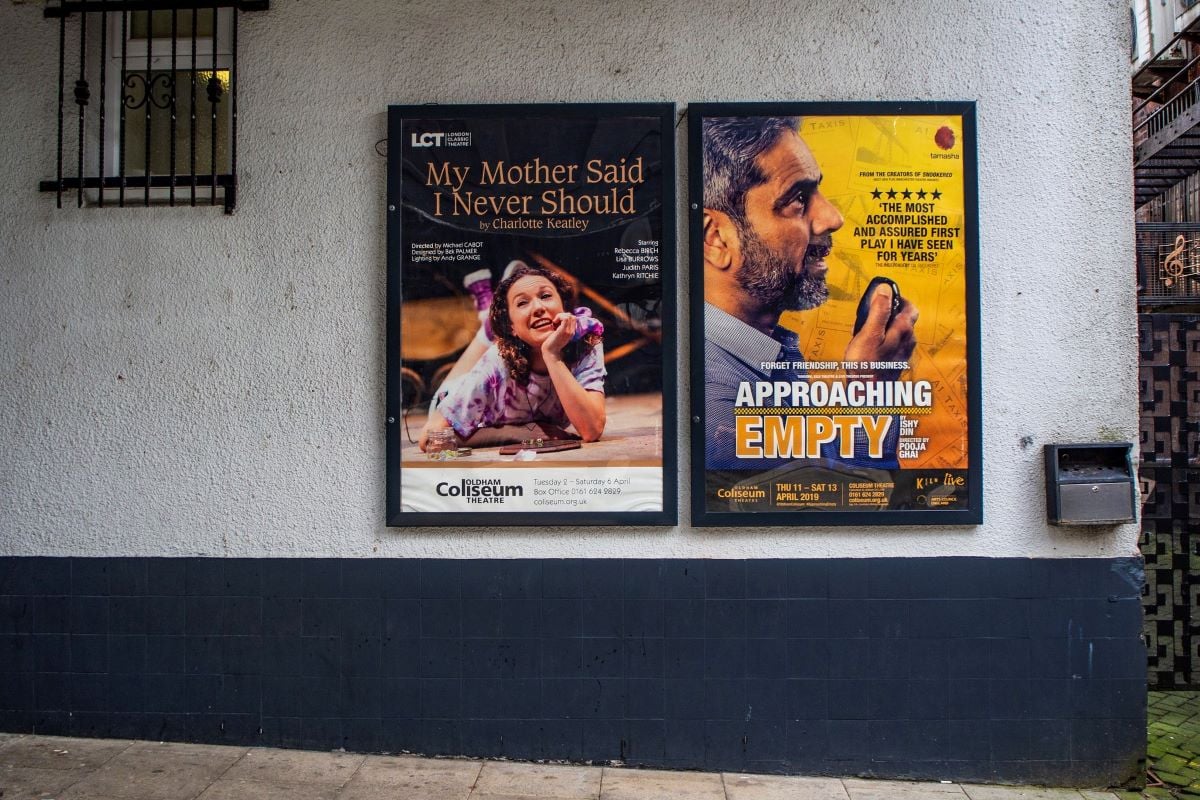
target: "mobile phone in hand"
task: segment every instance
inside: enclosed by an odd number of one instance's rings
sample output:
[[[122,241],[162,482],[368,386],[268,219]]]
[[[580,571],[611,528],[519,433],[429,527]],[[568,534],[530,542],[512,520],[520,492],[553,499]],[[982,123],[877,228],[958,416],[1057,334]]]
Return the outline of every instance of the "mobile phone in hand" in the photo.
[[[869,313],[872,297],[879,286],[885,284],[891,287],[892,293],[892,305],[885,328],[888,327],[898,312],[902,301],[898,285],[891,279],[877,275],[869,283],[861,298],[857,308],[855,323],[853,329],[853,335],[857,335],[865,323]]]

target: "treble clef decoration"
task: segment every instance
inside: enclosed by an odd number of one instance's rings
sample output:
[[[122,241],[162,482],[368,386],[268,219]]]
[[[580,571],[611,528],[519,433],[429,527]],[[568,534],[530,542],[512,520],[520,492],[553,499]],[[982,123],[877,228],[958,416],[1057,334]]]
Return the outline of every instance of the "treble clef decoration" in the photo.
[[[1184,263],[1181,256],[1186,248],[1186,240],[1182,234],[1176,237],[1174,249],[1165,256],[1162,266],[1162,270],[1164,274],[1163,284],[1168,287],[1172,286],[1176,278],[1182,276],[1184,269]]]

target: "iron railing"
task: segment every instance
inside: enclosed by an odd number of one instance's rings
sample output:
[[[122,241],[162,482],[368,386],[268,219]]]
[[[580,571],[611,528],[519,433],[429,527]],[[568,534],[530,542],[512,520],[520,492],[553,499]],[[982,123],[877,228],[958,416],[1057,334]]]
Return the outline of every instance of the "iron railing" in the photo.
[[[1135,117],[1150,103],[1171,84],[1166,83],[1134,109],[1135,121],[1133,128],[1135,139],[1153,136],[1165,129],[1185,111],[1200,102],[1200,77],[1184,86],[1145,116],[1140,122]],[[1188,70],[1200,61],[1200,56],[1190,60],[1175,76],[1185,76]]]

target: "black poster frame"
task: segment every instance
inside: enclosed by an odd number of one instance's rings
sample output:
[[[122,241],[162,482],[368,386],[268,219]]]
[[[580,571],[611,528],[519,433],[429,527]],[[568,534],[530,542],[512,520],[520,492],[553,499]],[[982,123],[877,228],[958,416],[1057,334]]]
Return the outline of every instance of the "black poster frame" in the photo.
[[[391,105],[388,110],[387,241],[386,380],[386,524],[391,527],[468,527],[557,525],[584,526],[668,526],[678,523],[678,490],[676,388],[678,358],[676,301],[677,291],[675,126],[676,114],[674,103],[598,103],[576,104]],[[557,120],[613,122],[624,118],[657,118],[660,145],[658,209],[660,230],[658,250],[662,362],[659,366],[662,398],[661,425],[661,510],[612,511],[600,509],[573,511],[552,509],[528,511],[403,511],[401,450],[405,439],[401,352],[401,326],[403,291],[403,223],[404,151],[400,141],[404,124],[428,120],[502,121]]]
[[[692,523],[698,526],[832,526],[977,525],[982,523],[982,420],[980,350],[978,202],[978,167],[975,102],[971,101],[913,102],[817,102],[691,103],[688,108],[690,339]],[[942,116],[961,116],[963,216],[963,247],[965,262],[965,326],[967,450],[966,486],[968,501],[958,508],[883,508],[867,510],[710,510],[706,462],[704,246],[704,220],[705,210],[702,138],[703,121],[709,117],[840,116]]]

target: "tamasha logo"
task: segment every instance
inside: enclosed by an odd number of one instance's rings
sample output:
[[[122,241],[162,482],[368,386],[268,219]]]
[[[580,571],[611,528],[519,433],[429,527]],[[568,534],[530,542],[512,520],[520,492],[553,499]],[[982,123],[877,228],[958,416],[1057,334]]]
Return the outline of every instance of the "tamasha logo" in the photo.
[[[936,145],[943,150],[948,150],[954,147],[956,139],[953,129],[948,126],[941,126],[935,134],[934,139]]]

